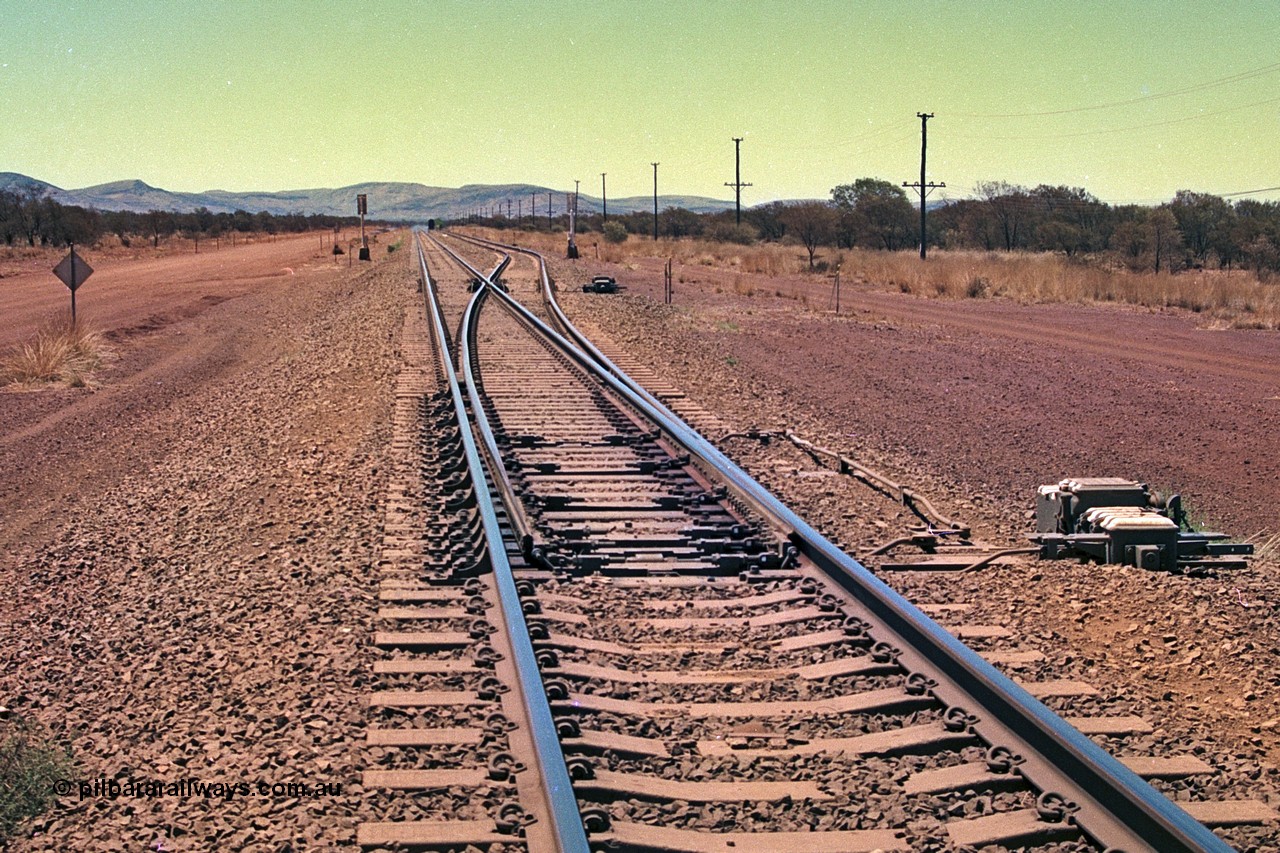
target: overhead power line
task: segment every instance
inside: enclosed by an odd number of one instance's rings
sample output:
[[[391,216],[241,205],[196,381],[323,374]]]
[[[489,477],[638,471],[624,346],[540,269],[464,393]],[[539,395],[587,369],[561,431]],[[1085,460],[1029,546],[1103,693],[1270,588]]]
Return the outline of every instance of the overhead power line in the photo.
[[[819,145],[807,145],[789,146],[788,150],[793,152],[800,151],[824,152],[846,147],[893,132],[909,128],[908,137],[913,138],[915,134],[914,129],[914,123],[910,119],[906,119],[844,139],[831,143]]]
[[[1276,186],[1272,187],[1269,187],[1245,191],[1241,191],[1221,194],[1223,198],[1232,197],[1270,192],[1280,191],[1280,186]]]
[[[1053,197],[1048,198],[1034,194],[1034,189],[1021,186],[1009,185],[1010,195],[999,196],[1001,205],[1015,209],[1036,210],[1050,206],[1059,209],[1077,212],[1091,211],[1100,205],[1113,207],[1129,205],[1159,205],[1172,201],[1172,196],[1163,198],[1125,199],[1095,199],[1089,200]],[[1222,198],[1230,198],[1272,192],[1280,192],[1280,185],[1250,190],[1226,193],[1220,193],[1205,191],[1204,194]],[[962,191],[948,199],[952,202],[981,202],[990,201],[987,197],[967,191]]]
[[[1161,121],[1113,128],[1109,128],[1058,134],[1043,134],[992,136],[983,134],[971,134],[957,133],[953,135],[959,138],[968,138],[995,141],[1042,140],[1064,139],[1127,132],[1171,125],[1200,120],[1242,110],[1264,106],[1280,102],[1280,96],[1264,100],[1199,114]]]
[[[1253,69],[1203,83],[1191,85],[1180,89],[1140,96],[1132,98],[1079,107],[1019,113],[955,113],[957,117],[978,118],[1013,118],[1040,117],[1109,109],[1189,94],[1240,82],[1280,71],[1280,62]]]

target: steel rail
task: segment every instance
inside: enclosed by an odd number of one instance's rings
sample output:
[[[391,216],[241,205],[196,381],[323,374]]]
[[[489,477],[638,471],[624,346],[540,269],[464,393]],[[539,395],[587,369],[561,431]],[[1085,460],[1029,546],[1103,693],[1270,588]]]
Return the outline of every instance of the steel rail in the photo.
[[[523,554],[528,561],[550,568],[544,557],[544,548],[536,541],[536,533],[522,502],[516,494],[486,414],[473,373],[474,362],[479,359],[474,354],[474,340],[462,335],[461,325],[458,336],[462,349],[461,358],[466,388],[485,448],[491,476],[500,493],[509,521],[515,532]],[[428,235],[434,245],[446,253],[470,275],[483,284],[478,294],[487,295],[487,290],[511,261],[507,254],[487,276],[443,243]],[[477,312],[483,302],[477,302]],[[474,323],[468,326],[474,331]]]
[[[448,334],[439,311],[431,309],[436,300],[422,245],[418,242],[417,247],[427,301],[427,308],[437,340],[446,356],[442,361],[454,405],[482,524],[494,581],[499,598],[503,624],[509,636],[522,704],[527,716],[538,765],[537,770],[558,853],[589,853],[589,844],[541,677],[495,510],[492,496],[485,481],[484,468],[466,411],[458,376],[448,353]],[[488,288],[487,282],[472,297],[459,328],[460,334],[472,321],[475,310]]]
[[[508,294],[494,288],[494,295],[523,314],[528,322],[552,340],[558,340],[563,351],[640,411],[690,454],[720,476],[728,488],[783,531],[798,550],[834,579],[902,642],[902,664],[928,670],[939,680],[931,692],[947,706],[987,712],[972,720],[971,729],[990,744],[1021,745],[1026,760],[1017,771],[1043,793],[1069,794],[1076,809],[1069,819],[1106,849],[1136,851],[1231,851],[1229,845],[965,645],[850,556],[841,551],[604,356],[573,325],[554,299],[543,257],[535,251],[471,238],[472,242],[535,257],[541,272],[543,294],[549,308],[577,343],[571,343]]]

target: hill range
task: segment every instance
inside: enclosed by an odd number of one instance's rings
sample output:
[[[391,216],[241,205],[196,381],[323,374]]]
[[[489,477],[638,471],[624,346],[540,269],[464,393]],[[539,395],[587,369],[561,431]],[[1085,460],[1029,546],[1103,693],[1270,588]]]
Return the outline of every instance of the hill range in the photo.
[[[528,217],[531,203],[536,201],[538,215],[547,216],[548,192],[554,216],[564,213],[567,191],[526,184],[484,185],[474,184],[456,188],[436,187],[404,182],[367,182],[344,187],[260,192],[233,192],[217,190],[195,193],[169,191],[149,185],[140,180],[127,180],[68,190],[18,173],[0,171],[0,190],[23,193],[34,191],[64,204],[109,211],[118,210],[144,212],[155,209],[187,213],[202,207],[214,212],[266,211],[274,215],[295,214],[355,215],[357,194],[367,194],[369,217],[378,220],[424,222],[430,218],[461,219],[476,211],[486,211],[499,206],[505,214],[508,200],[513,217],[518,210]],[[701,213],[732,209],[734,202],[697,196],[658,195],[659,208],[678,207]],[[608,198],[608,211],[618,213],[652,210],[653,196]],[[584,214],[599,212],[602,208],[601,198],[582,194],[579,199],[579,211]]]

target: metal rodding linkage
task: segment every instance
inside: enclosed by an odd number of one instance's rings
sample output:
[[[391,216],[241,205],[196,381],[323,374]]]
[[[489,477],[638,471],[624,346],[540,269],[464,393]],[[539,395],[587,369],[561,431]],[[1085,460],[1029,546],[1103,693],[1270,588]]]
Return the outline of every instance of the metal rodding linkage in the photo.
[[[867,624],[868,641],[884,642],[898,650],[902,668],[921,675],[912,682],[920,697],[963,713],[963,727],[989,746],[1002,745],[1024,758],[1017,773],[1044,796],[1042,806],[1017,814],[1018,826],[972,823],[973,838],[1016,838],[1029,827],[1055,832],[1079,828],[1101,846],[1130,850],[1191,851],[1229,849],[1219,838],[974,652],[830,542],[630,378],[577,333],[544,286],[548,307],[567,328],[575,343],[567,341],[507,294],[493,293],[559,349],[565,359],[589,373],[632,410],[657,427],[663,439],[691,457],[695,466],[725,486],[729,497],[765,520],[773,535],[781,534],[808,564],[818,569],[847,596],[846,611]],[[616,700],[592,696],[600,710],[625,707]],[[678,706],[697,713],[718,713],[718,707]],[[568,504],[555,511],[572,515]]]

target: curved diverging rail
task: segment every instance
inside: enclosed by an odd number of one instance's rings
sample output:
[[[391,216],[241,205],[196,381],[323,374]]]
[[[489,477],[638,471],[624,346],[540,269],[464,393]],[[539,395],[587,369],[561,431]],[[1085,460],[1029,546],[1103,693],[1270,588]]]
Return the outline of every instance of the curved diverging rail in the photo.
[[[944,849],[959,846],[1063,844],[1125,851],[1228,850],[1220,839],[1032,696],[1037,685],[1015,683],[826,540],[601,354],[562,314],[539,256],[542,294],[559,333],[451,251],[481,285],[459,323],[461,380],[447,354],[440,359],[449,387],[437,418],[450,408],[474,506],[481,597],[488,597],[519,715],[509,748],[529,757],[527,770],[514,771],[529,849],[796,850]],[[450,341],[419,244],[435,348],[448,354]],[[362,843],[446,847],[386,828],[366,831]],[[1074,720],[1094,732],[1122,731],[1126,720]],[[500,254],[521,250],[473,241]]]

